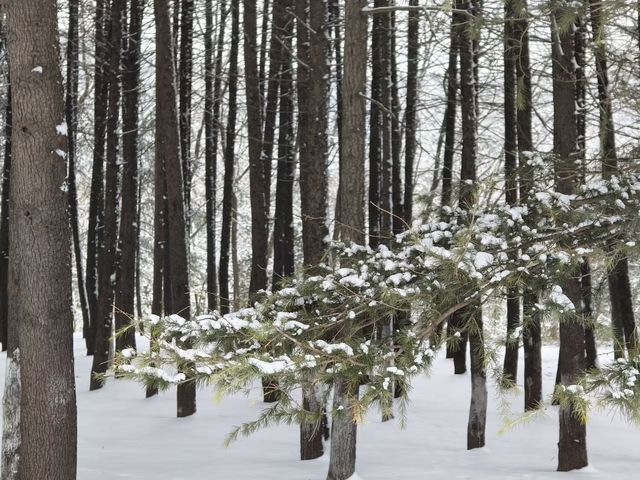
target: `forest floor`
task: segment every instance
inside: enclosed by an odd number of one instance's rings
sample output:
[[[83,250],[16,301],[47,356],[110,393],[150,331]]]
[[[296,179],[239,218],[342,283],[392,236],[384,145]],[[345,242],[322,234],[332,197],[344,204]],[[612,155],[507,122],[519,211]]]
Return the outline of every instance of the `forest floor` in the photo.
[[[398,419],[382,423],[378,412],[371,412],[358,430],[357,471],[361,480],[424,479],[640,479],[640,430],[605,412],[593,412],[588,425],[589,467],[574,473],[556,473],[558,422],[556,407],[549,407],[543,413],[501,434],[507,422],[506,416],[518,417],[523,402],[522,393],[511,393],[505,397],[496,392],[494,382],[490,380],[487,447],[473,451],[466,451],[466,426],[469,404],[470,384],[468,375],[453,376],[450,361],[439,355],[435,360],[430,376],[416,379],[407,411],[407,427],[403,430]],[[143,480],[324,480],[328,464],[328,452],[320,459],[304,462],[298,460],[298,428],[294,426],[279,426],[260,431],[248,438],[242,438],[228,448],[223,447],[224,438],[234,425],[256,418],[263,406],[258,388],[247,396],[238,395],[216,402],[213,390],[201,390],[198,395],[198,412],[193,418],[175,419],[175,392],[167,391],[152,399],[145,399],[142,386],[128,381],[110,379],[102,391],[88,392],[90,357],[85,356],[82,339],[76,335],[75,344],[79,433],[78,480],[138,479]],[[557,364],[557,348],[549,346],[543,350],[545,394],[551,393]],[[5,354],[0,359],[0,385],[4,382]]]

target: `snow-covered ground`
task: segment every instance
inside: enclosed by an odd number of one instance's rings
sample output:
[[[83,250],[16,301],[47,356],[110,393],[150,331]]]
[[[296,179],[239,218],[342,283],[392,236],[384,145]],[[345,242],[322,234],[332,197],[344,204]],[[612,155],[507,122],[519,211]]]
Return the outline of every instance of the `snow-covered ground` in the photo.
[[[88,392],[90,358],[85,356],[81,339],[76,337],[76,366],[79,426],[79,480],[145,479],[154,480],[324,480],[327,471],[328,453],[318,460],[303,462],[298,460],[298,428],[281,426],[261,431],[249,438],[242,438],[226,450],[222,444],[231,427],[256,417],[262,407],[259,390],[251,392],[250,397],[234,396],[216,403],[213,390],[199,391],[197,415],[184,419],[175,419],[175,392],[168,391],[155,398],[145,399],[142,387],[132,382],[111,379],[102,391]],[[377,412],[372,412],[358,430],[357,473],[363,480],[420,479],[640,479],[640,430],[603,412],[593,412],[588,427],[589,455],[591,466],[579,472],[556,474],[557,410],[550,406],[545,414],[502,434],[498,433],[505,424],[502,402],[491,383],[486,448],[466,452],[466,425],[470,387],[468,375],[453,376],[451,362],[439,356],[436,360],[430,376],[415,380],[408,413],[408,426],[402,431],[397,421],[382,423]],[[544,351],[545,393],[551,392],[557,361],[557,348],[547,347]],[[521,411],[522,395],[509,395],[513,416]],[[1,384],[4,379],[4,354],[0,369]]]

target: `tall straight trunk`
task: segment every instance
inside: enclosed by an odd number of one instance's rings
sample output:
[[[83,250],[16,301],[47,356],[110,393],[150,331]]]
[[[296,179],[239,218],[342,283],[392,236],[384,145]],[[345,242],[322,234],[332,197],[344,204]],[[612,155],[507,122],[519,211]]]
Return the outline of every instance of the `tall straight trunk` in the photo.
[[[328,37],[327,3],[305,0],[296,0],[297,33],[297,56],[298,60],[297,81],[298,109],[298,130],[297,134],[300,166],[300,197],[302,224],[303,259],[305,267],[311,270],[321,262],[325,251],[324,241],[329,232],[326,224],[328,179],[328,143],[327,134],[328,122],[329,80],[330,70],[328,62],[330,49]],[[324,452],[320,424],[303,422],[300,426],[300,453],[302,461],[321,457]],[[303,408],[314,415],[324,407],[318,399],[319,387],[314,385],[303,386]]]
[[[104,175],[105,141],[108,88],[108,82],[106,68],[107,61],[106,26],[108,7],[104,0],[97,0],[95,14],[95,51],[94,84],[94,137],[92,176],[89,209],[86,268],[86,279],[85,283],[90,317],[90,336],[87,340],[87,355],[92,355],[94,351],[97,325],[98,305],[98,259],[102,238],[104,210]]]
[[[78,294],[83,324],[83,337],[88,343],[90,335],[90,323],[83,272],[81,246],[78,219],[78,208],[76,178],[76,140],[78,127],[77,122],[79,51],[79,36],[78,32],[79,0],[69,0],[69,17],[68,40],[66,53],[67,71],[65,99],[65,117],[69,131],[68,144],[68,175],[67,184],[69,200],[69,213],[73,242],[73,248],[78,287]]]
[[[454,14],[454,21],[459,40],[461,108],[462,118],[462,147],[459,207],[467,212],[472,209],[475,201],[477,145],[477,98],[475,73],[478,43],[473,40],[472,33],[475,8],[473,3],[468,0],[457,0],[456,5],[457,10]],[[484,446],[487,402],[486,375],[482,315],[481,306],[473,304],[462,309],[454,318],[456,320],[455,327],[462,329],[461,345],[454,355],[457,372],[461,371],[466,359],[466,335],[469,339],[471,367],[471,401],[467,437],[467,449],[480,448]]]
[[[244,10],[244,59],[248,131],[251,214],[251,238],[252,246],[251,277],[249,289],[250,298],[260,290],[265,289],[267,285],[268,233],[269,229],[268,220],[269,198],[268,182],[265,173],[265,167],[261,154],[262,150],[261,111],[259,76],[257,61],[257,43],[256,32],[257,24],[256,0],[243,0]]]
[[[594,52],[598,89],[599,119],[600,153],[602,157],[602,169],[604,178],[608,178],[619,173],[615,140],[615,128],[613,116],[610,84],[608,76],[608,58],[605,27],[603,23],[603,6],[601,0],[590,0],[589,4],[591,16],[591,23],[594,41]],[[625,347],[630,356],[637,348],[637,336],[630,283],[628,261],[625,255],[618,255],[608,276],[608,281],[614,331],[615,348],[617,357],[624,356]],[[620,239],[615,237],[610,243],[609,248],[613,250]]]
[[[184,192],[187,228],[190,229],[192,168],[191,162],[191,108],[193,65],[193,33],[194,11],[194,0],[182,0],[180,24],[180,51],[178,68],[179,82],[179,124],[181,148],[182,175],[184,180]]]
[[[5,110],[5,137],[4,160],[2,174],[2,195],[0,201],[0,314],[0,340],[2,343],[2,350],[7,351],[10,340],[10,335],[8,323],[8,265],[9,243],[9,209],[10,187],[12,122],[11,93],[10,82],[7,91],[7,104]]]
[[[293,190],[295,163],[293,118],[293,103],[292,66],[290,56],[283,57],[281,74],[279,78],[280,84],[279,132],[278,145],[278,160],[274,228],[274,260],[272,285],[275,292],[283,279],[292,276],[294,271],[293,204]],[[292,47],[293,26],[295,21],[293,17],[289,17],[282,31],[282,42],[284,51],[290,52]],[[294,5],[291,0],[281,0],[281,6],[285,12],[292,9]]]
[[[339,170],[343,160],[342,126],[343,124],[343,62],[342,43],[343,33],[342,35],[340,8],[339,0],[328,0],[328,15],[331,34],[332,47],[331,51],[334,55],[335,73],[336,120],[337,132],[338,156]],[[340,208],[340,195],[338,191],[335,209],[336,215]],[[335,228],[334,235],[339,231]]]
[[[382,151],[381,162],[380,200],[379,205],[380,211],[380,242],[388,245],[391,237],[392,227],[392,197],[392,127],[391,122],[390,49],[389,35],[390,27],[390,13],[385,13],[375,16],[381,19],[380,34],[380,67],[381,80],[380,84],[381,120]],[[381,6],[390,6],[389,0],[377,0]]]
[[[405,225],[411,225],[413,218],[413,181],[416,152],[416,132],[417,126],[416,111],[418,76],[418,68],[420,45],[420,17],[418,11],[410,11],[408,17],[407,50],[407,76],[405,118],[404,124],[405,128],[405,159],[404,182],[403,217]],[[418,6],[418,0],[410,0],[410,6]]]
[[[392,216],[392,231],[393,235],[401,233],[404,229],[405,224],[403,220],[404,216],[404,205],[401,158],[402,140],[402,130],[400,121],[401,111],[400,100],[399,102],[398,73],[397,62],[395,52],[397,47],[396,42],[396,21],[395,12],[390,12],[390,25],[388,32],[390,71],[390,96],[391,106],[390,110],[392,174],[391,182],[392,186],[391,200],[392,206],[391,212]]]
[[[514,208],[518,203],[517,156],[517,101],[516,80],[517,44],[518,40],[514,35],[515,31],[514,24],[515,15],[514,0],[509,0],[505,3],[504,12],[504,130],[505,135],[504,148],[505,162],[504,166],[505,176],[505,199],[508,206]],[[507,293],[507,321],[503,379],[506,385],[513,385],[517,382],[519,337],[513,338],[516,330],[520,323],[520,301],[518,288],[508,288]]]
[[[106,125],[107,131],[105,185],[103,207],[104,214],[103,237],[98,259],[99,281],[97,320],[95,332],[95,348],[91,372],[90,391],[103,387],[104,379],[100,376],[107,371],[112,324],[117,257],[118,215],[117,207],[119,170],[118,151],[119,142],[117,129],[119,121],[120,101],[120,93],[122,26],[126,4],[125,0],[114,0],[111,6],[110,17],[111,17],[109,43],[110,56],[107,71],[109,81],[107,117]]]
[[[363,95],[366,87],[367,27],[367,19],[362,10],[367,4],[367,0],[354,0],[345,4],[345,47],[343,85],[343,120],[341,134],[343,149],[343,157],[340,165],[339,192],[336,225],[338,239],[363,245],[365,240],[364,183],[365,133],[365,123],[366,113]],[[334,384],[333,410],[344,413],[334,417],[332,422],[330,459],[329,463],[328,480],[346,480],[355,473],[357,426],[354,419],[353,402],[358,397],[358,386],[349,384],[344,378],[337,378]]]
[[[517,47],[516,72],[516,85],[519,104],[516,114],[517,130],[520,198],[522,202],[528,201],[532,192],[533,180],[530,166],[526,163],[528,154],[533,151],[532,122],[532,98],[529,50],[529,26],[527,6],[526,2],[517,2],[514,6],[515,19],[513,39],[518,39]],[[542,403],[542,368],[541,345],[541,313],[536,306],[539,301],[539,293],[525,284],[522,291],[524,366],[524,398],[525,410],[537,408]]]
[[[135,347],[135,332],[131,320],[135,312],[135,268],[137,260],[137,247],[138,173],[138,111],[141,41],[144,0],[131,0],[129,8],[128,34],[123,63],[123,149],[123,162],[120,227],[118,243],[119,258],[116,279],[117,288],[115,302],[115,324],[117,332],[128,326],[126,331],[116,337],[116,350]]]
[[[13,478],[28,479],[56,479],[71,480],[76,478],[77,434],[75,384],[73,361],[73,316],[71,308],[71,241],[68,216],[68,194],[60,188],[66,180],[67,130],[64,120],[64,102],[61,71],[58,62],[59,56],[56,3],[44,0],[21,0],[6,3],[7,13],[9,62],[11,66],[13,117],[14,126],[12,141],[11,200],[9,270],[9,323],[17,326],[17,343],[12,357],[16,364],[10,366],[20,383],[19,433],[20,437],[18,470]]]
[[[260,46],[259,67],[260,95],[262,120],[264,123],[265,109],[265,82],[267,58],[267,44],[269,25],[269,8],[270,4],[269,0],[263,0],[262,15],[261,38]]]
[[[371,48],[372,65],[371,74],[371,99],[369,110],[369,185],[368,210],[369,246],[374,249],[380,244],[381,228],[381,218],[384,212],[381,212],[382,185],[383,126],[383,112],[381,112],[383,91],[382,80],[384,74],[382,56],[383,51],[382,44],[384,42],[383,15],[374,15],[372,23]],[[374,7],[381,7],[385,0],[376,0]]]
[[[455,26],[452,19],[450,37],[449,56],[447,74],[447,101],[445,113],[445,141],[444,156],[442,168],[442,180],[441,207],[450,207],[452,198],[453,161],[455,153],[456,133],[456,121],[458,78],[458,60],[459,40],[455,30]]]
[[[235,138],[238,70],[238,44],[240,40],[239,19],[239,6],[236,2],[232,2],[231,9],[232,23],[230,56],[229,54],[228,89],[229,94],[228,103],[228,117],[226,131],[226,142],[224,156],[224,176],[221,238],[219,271],[220,311],[228,314],[230,305],[229,284],[229,255],[231,236],[232,206],[232,194],[234,175]]]
[[[168,239],[168,247],[165,252],[169,267],[169,302],[165,296],[165,315],[176,314],[189,321],[191,311],[188,269],[189,265],[187,243],[187,234],[184,195],[184,184],[180,150],[178,107],[176,103],[175,77],[173,55],[173,51],[170,40],[170,10],[168,0],[154,0],[154,11],[156,23],[156,119],[155,154],[162,159],[166,173],[166,222],[165,235]],[[196,394],[195,383],[188,378],[177,387],[177,417],[185,417],[194,414],[196,409]],[[178,365],[179,370],[186,365]]]
[[[575,42],[575,50],[574,55],[576,66],[576,124],[579,155],[582,165],[579,180],[583,184],[586,180],[586,105],[587,83],[585,74],[586,62],[586,39],[587,33],[586,24],[583,18],[579,18],[576,23]],[[589,369],[596,368],[597,360],[597,352],[593,324],[591,272],[588,256],[583,256],[580,267],[581,304],[583,311],[585,337],[584,342],[585,346],[586,362],[585,368]]]
[[[574,53],[575,29],[558,28],[562,21],[563,6],[557,1],[552,4],[551,21],[553,76],[554,129],[554,147],[557,188],[560,193],[570,195],[576,192],[576,171],[575,160],[579,153],[575,106],[576,92],[576,78]],[[570,318],[560,319],[560,374],[562,386],[574,385],[585,366],[583,314],[580,304],[581,296],[579,279],[578,275],[573,275],[562,284],[564,292],[576,307]],[[573,404],[560,405],[559,421],[560,427],[558,459],[558,471],[567,471],[582,468],[588,464],[586,445],[586,427],[575,414]]]
[[[226,2],[220,2],[220,19],[215,57],[215,68],[213,64],[213,9],[212,0],[207,0],[205,5],[206,11],[205,54],[205,176],[207,251],[207,303],[209,310],[215,310],[218,305],[217,299],[218,287],[216,269],[216,193],[218,140],[220,129],[220,115],[222,75],[222,65],[224,50],[225,25],[227,12]]]

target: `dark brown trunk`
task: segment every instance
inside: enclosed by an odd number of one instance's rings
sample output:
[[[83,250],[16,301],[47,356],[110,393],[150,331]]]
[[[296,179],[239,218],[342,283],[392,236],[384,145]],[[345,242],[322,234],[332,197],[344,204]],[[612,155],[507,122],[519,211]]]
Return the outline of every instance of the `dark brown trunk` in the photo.
[[[154,11],[156,23],[156,117],[155,155],[161,158],[166,170],[166,222],[165,237],[169,237],[165,253],[169,267],[169,301],[167,301],[165,289],[165,315],[178,314],[188,322],[190,318],[190,294],[188,270],[189,265],[187,243],[187,234],[184,197],[184,184],[180,150],[178,107],[176,103],[175,78],[173,56],[169,33],[170,29],[169,4],[167,0],[154,0]],[[196,410],[196,392],[195,383],[189,377],[177,387],[177,417],[185,417],[194,414]],[[179,364],[178,371],[188,366]]]
[[[59,56],[56,3],[42,0],[19,0],[5,3],[7,15],[9,63],[11,67],[13,116],[11,182],[11,199],[9,270],[9,324],[17,327],[17,341],[13,356],[17,369],[15,379],[21,384],[19,423],[19,463],[15,478],[29,479],[72,480],[76,478],[77,435],[75,381],[73,362],[73,316],[71,308],[71,241],[68,212],[68,194],[60,188],[66,180],[67,128],[64,119],[64,92],[58,60]]]
[[[226,130],[226,142],[224,156],[224,178],[222,212],[222,222],[219,271],[220,310],[223,314],[229,312],[230,301],[229,288],[229,262],[231,235],[232,207],[232,194],[234,175],[235,138],[238,70],[238,44],[240,40],[239,19],[239,5],[232,1],[231,10],[232,21],[231,46],[229,57],[228,88],[229,95],[228,102],[228,118]]]
[[[179,78],[179,122],[181,149],[182,174],[184,183],[184,193],[187,228],[190,229],[192,168],[191,161],[191,113],[192,79],[193,62],[192,58],[193,42],[194,0],[181,0],[180,34],[180,50],[178,70]]]
[[[106,70],[109,84],[106,129],[107,136],[106,149],[106,164],[103,209],[104,214],[103,235],[98,261],[98,303],[95,334],[95,348],[91,372],[90,391],[103,387],[104,379],[100,376],[107,371],[113,316],[113,306],[117,260],[118,216],[117,208],[119,167],[118,150],[119,142],[117,129],[119,120],[122,31],[123,16],[126,4],[125,0],[114,0],[111,6],[110,15],[109,49],[110,53],[109,63]]]
[[[1,211],[0,216],[0,342],[2,342],[2,350],[6,351],[8,347],[10,333],[8,325],[8,265],[9,243],[9,209],[10,187],[11,155],[12,118],[11,101],[11,87],[7,87],[7,103],[5,111],[5,139],[4,158],[2,174],[2,194],[0,202],[0,207]]]
[[[116,280],[117,288],[115,306],[115,321],[116,331],[121,333],[116,336],[116,351],[135,347],[135,330],[132,324],[132,319],[135,313],[136,274],[135,269],[137,258],[138,231],[137,226],[138,190],[138,113],[140,62],[142,23],[144,0],[131,0],[129,10],[128,32],[123,61],[123,138],[123,162],[120,229],[118,242],[119,258]]]
[[[94,351],[97,324],[98,306],[98,258],[102,240],[104,209],[104,174],[105,142],[108,83],[106,75],[107,54],[105,22],[108,17],[106,13],[108,9],[105,0],[97,0],[95,18],[95,52],[94,83],[94,137],[93,161],[88,224],[86,281],[85,282],[90,318],[90,336],[87,340],[87,355],[92,355]]]
[[[405,225],[411,226],[413,218],[413,182],[416,151],[416,131],[417,127],[416,110],[418,78],[418,68],[420,45],[419,37],[420,33],[420,19],[419,12],[411,11],[408,20],[407,75],[405,121],[405,159],[404,182],[403,217]],[[410,0],[410,6],[418,6],[418,0]]]
[[[579,156],[577,122],[575,109],[576,91],[576,76],[574,61],[575,29],[559,28],[563,20],[563,6],[557,1],[552,4],[551,20],[553,75],[554,127],[554,147],[557,188],[560,193],[570,195],[576,193],[576,167],[575,163]],[[560,322],[560,377],[563,387],[575,384],[585,365],[583,313],[580,306],[581,294],[578,271],[562,284],[565,295],[574,303],[575,311],[568,314]],[[588,464],[586,445],[586,425],[575,415],[572,401],[568,404],[560,406],[559,422],[560,426],[558,461],[558,471],[567,471],[582,468]]]
[[[328,149],[327,131],[328,125],[329,66],[328,62],[330,45],[328,40],[327,3],[305,0],[296,0],[298,73],[297,78],[298,110],[298,141],[300,168],[300,194],[302,222],[303,259],[305,267],[311,269],[322,261],[325,250],[325,239],[329,233],[326,221],[328,179],[327,175]],[[316,423],[301,423],[300,430],[301,460],[308,460],[323,456],[322,428]],[[303,408],[310,413],[316,413],[324,407],[318,399],[318,386],[303,386]]]
[[[505,162],[504,166],[505,176],[505,199],[508,206],[513,207],[518,204],[517,157],[517,107],[516,76],[517,46],[518,39],[514,35],[514,29],[513,20],[515,19],[514,0],[509,0],[505,3],[504,42],[504,118],[505,138],[504,142]],[[516,384],[517,380],[519,337],[513,335],[520,323],[520,304],[519,289],[510,287],[507,291],[507,317],[503,381],[506,386]]]

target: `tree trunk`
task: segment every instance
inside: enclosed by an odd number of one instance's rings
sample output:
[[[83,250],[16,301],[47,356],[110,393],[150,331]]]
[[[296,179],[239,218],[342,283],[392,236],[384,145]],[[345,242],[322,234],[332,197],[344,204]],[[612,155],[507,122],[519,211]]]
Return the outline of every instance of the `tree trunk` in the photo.
[[[67,65],[67,76],[65,98],[65,118],[69,129],[68,146],[68,175],[67,184],[69,200],[69,212],[73,243],[73,248],[78,286],[78,293],[83,324],[83,337],[88,343],[90,335],[90,323],[82,265],[82,258],[78,218],[78,210],[76,176],[76,140],[78,127],[77,120],[79,41],[78,28],[79,0],[69,0],[69,22],[66,57]]]
[[[504,119],[505,133],[504,148],[505,162],[504,166],[505,174],[505,199],[508,206],[513,207],[518,204],[517,157],[517,104],[516,79],[517,43],[518,39],[514,37],[514,29],[513,22],[515,18],[514,5],[514,0],[509,0],[505,3],[504,42]],[[515,385],[517,381],[519,337],[514,338],[514,333],[520,322],[520,300],[518,288],[510,288],[507,292],[507,321],[503,378],[504,386]]]
[[[226,17],[227,13],[226,2],[220,2],[220,19],[215,58],[215,67],[212,67],[213,61],[213,11],[212,0],[206,0],[205,68],[205,164],[207,253],[207,303],[209,310],[215,310],[218,305],[218,288],[216,268],[216,200],[217,162],[218,139],[220,130],[220,117],[222,74],[222,67]]]
[[[166,173],[166,225],[165,236],[169,236],[168,247],[165,251],[169,267],[169,302],[167,302],[165,290],[165,315],[176,314],[189,321],[190,317],[190,295],[188,271],[189,264],[188,259],[186,222],[180,147],[178,110],[175,100],[176,96],[173,54],[170,39],[170,12],[168,0],[154,0],[154,10],[156,22],[156,121],[155,154],[162,159]],[[196,393],[195,384],[192,379],[188,378],[177,387],[177,417],[185,417],[194,414],[196,409]],[[179,370],[187,365],[178,365]]]
[[[556,157],[556,167],[557,188],[560,193],[570,195],[576,193],[575,162],[578,155],[578,136],[575,112],[576,86],[576,77],[574,61],[575,29],[558,28],[562,21],[563,8],[557,0],[552,6],[552,30],[553,88],[554,114],[554,153]],[[573,303],[576,310],[569,317],[560,320],[560,373],[562,386],[574,385],[585,366],[583,314],[580,305],[580,284],[577,275],[573,275],[562,285],[564,292]],[[582,468],[588,464],[586,446],[586,427],[574,413],[572,404],[560,406],[559,422],[560,426],[558,461],[558,471],[567,471]]]
[[[179,124],[181,148],[182,175],[184,183],[184,193],[187,229],[190,230],[191,216],[191,190],[192,176],[191,153],[191,109],[193,62],[192,58],[193,40],[194,0],[181,0],[180,36],[180,50],[178,71],[179,79]]]
[[[96,0],[95,27],[95,47],[94,96],[94,140],[92,178],[90,197],[87,248],[86,287],[90,318],[90,337],[87,341],[87,355],[94,354],[98,309],[98,278],[99,274],[98,259],[101,246],[104,220],[104,176],[105,142],[107,107],[108,92],[107,63],[107,39],[106,22],[109,18],[108,14],[108,4],[103,0]]]
[[[470,408],[467,435],[467,449],[481,448],[485,446],[485,437],[487,402],[487,398],[485,356],[484,337],[483,331],[482,312],[480,305],[473,305],[473,318],[469,319],[469,332],[471,375],[472,386]]]
[[[269,196],[268,183],[265,173],[265,165],[261,157],[262,147],[260,85],[256,50],[257,46],[256,31],[257,25],[256,0],[243,0],[244,10],[244,58],[248,131],[249,141],[249,166],[251,210],[251,236],[252,248],[251,277],[249,290],[250,300],[257,291],[267,288],[268,230],[268,214]]]
[[[328,145],[327,132],[328,124],[329,66],[328,62],[330,45],[328,40],[327,3],[305,0],[296,0],[298,73],[297,78],[298,108],[298,145],[299,149],[303,255],[305,267],[312,269],[321,262],[325,251],[325,239],[329,233],[326,222],[328,178],[327,174],[328,158]],[[316,423],[304,423],[300,424],[300,438],[301,460],[307,460],[317,458],[323,455],[322,428]],[[316,414],[324,408],[318,400],[318,385],[303,386],[303,408],[312,414]]]
[[[237,93],[238,67],[238,44],[240,40],[239,21],[239,5],[233,1],[231,8],[232,21],[231,46],[229,57],[228,88],[229,95],[228,102],[228,116],[224,157],[225,164],[223,194],[221,242],[219,268],[220,309],[221,313],[228,313],[230,304],[229,285],[229,255],[231,236],[232,206],[232,194],[234,175],[234,166]]]
[[[115,307],[115,325],[118,332],[125,328],[128,328],[116,337],[116,351],[135,347],[135,331],[131,320],[135,313],[135,268],[137,260],[136,248],[138,241],[137,235],[138,185],[138,111],[141,40],[144,0],[131,0],[128,27],[128,33],[123,64],[123,159],[121,217],[118,243],[119,259],[116,280],[117,287]]]
[[[367,30],[367,19],[362,10],[367,4],[366,0],[353,0],[345,4],[345,48],[343,86],[343,120],[341,134],[343,149],[343,158],[340,165],[339,192],[336,225],[338,239],[363,245],[365,240],[364,187],[365,131],[365,104],[363,96],[366,86]],[[357,427],[352,402],[358,395],[357,387],[350,387],[344,379],[337,379],[334,384],[334,411],[339,406],[348,405],[342,411],[344,415],[335,416],[332,422],[330,462],[328,480],[345,480],[352,476],[355,471]]]
[[[107,136],[106,153],[106,163],[103,212],[104,212],[103,237],[98,260],[98,302],[94,357],[91,370],[90,391],[103,387],[104,379],[100,376],[107,371],[111,334],[117,258],[118,215],[117,208],[119,167],[118,156],[118,135],[117,128],[119,120],[120,96],[120,72],[123,16],[126,4],[125,0],[114,0],[111,6],[110,16],[111,18],[109,40],[110,57],[107,72],[109,81],[106,129]]]
[[[419,11],[409,11],[407,42],[407,75],[405,121],[405,159],[404,182],[403,217],[404,223],[410,227],[413,219],[413,181],[416,150],[416,132],[417,126],[416,111],[418,76],[420,21]],[[410,0],[410,6],[418,6],[418,0]]]
[[[73,317],[71,309],[71,242],[67,211],[68,197],[61,187],[66,180],[67,128],[64,118],[64,101],[61,75],[58,63],[59,56],[56,6],[54,2],[39,0],[21,0],[7,2],[8,48],[12,80],[13,123],[11,185],[11,200],[9,271],[9,323],[17,326],[17,342],[13,357],[21,387],[19,420],[20,438],[18,471],[15,478],[32,479],[72,480],[76,478],[76,404],[73,359]]]

